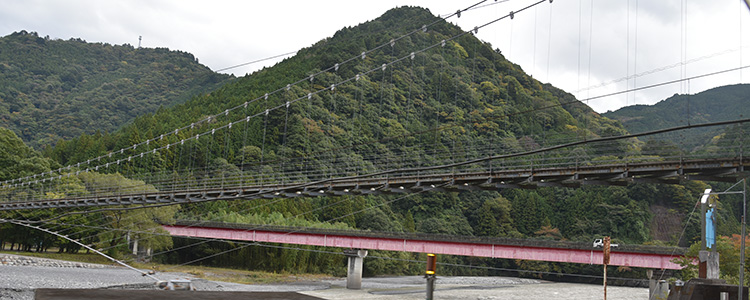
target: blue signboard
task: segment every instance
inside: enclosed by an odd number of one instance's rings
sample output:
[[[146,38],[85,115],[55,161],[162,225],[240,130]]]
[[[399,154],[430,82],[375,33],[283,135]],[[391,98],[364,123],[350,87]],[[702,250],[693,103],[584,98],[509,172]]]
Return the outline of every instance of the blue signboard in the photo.
[[[706,227],[706,247],[708,248],[712,248],[715,243],[715,227],[713,215],[714,215],[714,208],[709,208],[707,211],[705,216],[706,222],[705,221]]]

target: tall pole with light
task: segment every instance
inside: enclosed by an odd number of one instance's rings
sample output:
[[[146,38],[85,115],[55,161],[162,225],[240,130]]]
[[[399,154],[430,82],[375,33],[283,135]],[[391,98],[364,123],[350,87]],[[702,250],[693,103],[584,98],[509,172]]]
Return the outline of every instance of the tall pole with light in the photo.
[[[703,279],[710,278],[708,275],[708,268],[709,252],[707,251],[708,245],[708,238],[709,234],[707,230],[707,222],[706,218],[707,212],[708,201],[711,194],[711,189],[706,189],[703,194],[700,200],[700,204],[701,212],[700,216],[701,232],[701,245],[699,253],[699,275],[698,277]],[[711,248],[715,248],[712,244]]]
[[[702,250],[706,250],[705,241],[705,211],[704,207],[708,200],[708,195],[743,194],[743,201],[741,221],[741,233],[740,256],[739,270],[738,297],[737,299],[741,300],[744,299],[744,280],[745,262],[746,230],[746,215],[747,211],[746,190],[746,182],[747,178],[743,178],[724,192],[714,192],[712,193],[710,189],[706,189],[701,199],[701,205],[703,215],[701,219],[702,229]],[[742,191],[732,191],[740,182],[744,185]],[[699,273],[701,273],[701,265],[699,265]]]
[[[705,190],[700,200],[701,210],[701,246],[701,250],[705,251],[707,248],[706,233],[707,235],[706,228],[706,221],[705,216],[707,212],[707,204],[711,193],[711,189],[705,189]]]
[[[740,259],[738,293],[738,299],[743,300],[744,275],[745,265],[745,256],[746,234],[746,214],[747,210],[746,205],[746,178],[742,178],[743,186],[743,192],[742,190],[743,198],[743,208],[742,215],[741,234]],[[750,8],[750,2],[746,1],[746,2]]]

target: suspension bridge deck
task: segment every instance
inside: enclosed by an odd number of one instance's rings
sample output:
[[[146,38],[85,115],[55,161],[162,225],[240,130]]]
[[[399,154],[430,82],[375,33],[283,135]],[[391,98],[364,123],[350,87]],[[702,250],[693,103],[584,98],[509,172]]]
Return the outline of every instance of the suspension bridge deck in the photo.
[[[78,197],[43,200],[11,201],[0,202],[0,210],[91,207],[118,205],[162,205],[201,202],[205,201],[289,197],[305,197],[393,193],[406,193],[428,191],[496,190],[506,188],[575,187],[587,185],[626,185],[630,183],[656,183],[677,184],[691,180],[735,182],[750,165],[749,158],[738,157],[665,161],[654,161],[635,163],[572,165],[545,166],[516,169],[499,168],[495,165],[484,169],[479,167],[452,171],[441,168],[418,168],[396,169],[369,174],[337,177],[313,181],[309,180],[285,183],[263,183],[215,180],[211,183],[197,184],[190,187],[161,186],[158,192],[120,194],[100,194]]]

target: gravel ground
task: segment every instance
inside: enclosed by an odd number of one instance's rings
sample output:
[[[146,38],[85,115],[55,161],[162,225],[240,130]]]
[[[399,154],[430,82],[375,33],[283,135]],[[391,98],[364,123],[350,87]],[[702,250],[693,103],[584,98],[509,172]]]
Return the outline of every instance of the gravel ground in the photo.
[[[555,283],[530,279],[497,277],[438,277],[434,294],[434,299],[470,299],[483,300],[508,299],[512,300],[531,299],[558,299],[562,300],[593,299],[603,299],[603,287],[598,285],[563,283]],[[302,292],[307,295],[328,299],[425,299],[425,279],[420,276],[403,277],[367,278],[363,280],[362,290],[345,290],[345,279],[332,281],[330,289]],[[648,289],[644,288],[616,287],[609,286],[608,291],[608,299],[636,300],[648,299]]]
[[[139,275],[133,271],[124,268],[96,266],[70,266],[64,263],[39,261],[22,265],[0,265],[0,299],[10,299],[33,300],[35,288],[109,288],[142,289],[154,288],[154,280]],[[438,277],[436,284],[435,299],[472,299],[483,300],[506,299],[602,299],[602,287],[598,285],[555,283],[529,279],[498,277]],[[325,299],[425,299],[425,279],[420,276],[363,278],[362,290],[347,290],[345,279],[262,285],[247,285],[194,279],[193,284],[198,290],[219,291],[296,292]],[[610,286],[608,290],[608,298],[628,300],[647,299],[648,289]],[[157,277],[162,280],[182,279],[191,278],[189,274],[177,273],[157,273]]]
[[[140,275],[132,270],[126,268],[92,264],[83,264],[54,260],[3,254],[0,258],[0,299],[14,299],[30,300],[34,299],[34,289],[41,288],[81,289],[100,288],[149,289],[154,287],[154,280]],[[193,279],[191,275],[183,273],[157,273],[156,277],[161,280],[186,279],[192,279],[194,285],[198,290],[213,291],[226,291],[287,292],[310,291],[329,288],[330,284],[326,282],[299,282],[274,285],[248,285],[225,282],[217,282],[198,279]]]

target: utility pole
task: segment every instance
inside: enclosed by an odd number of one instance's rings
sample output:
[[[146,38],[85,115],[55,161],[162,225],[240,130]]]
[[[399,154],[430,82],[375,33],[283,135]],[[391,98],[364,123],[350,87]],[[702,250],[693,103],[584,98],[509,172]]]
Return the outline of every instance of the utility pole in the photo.
[[[745,263],[745,254],[746,232],[746,210],[747,212],[746,203],[746,182],[747,178],[742,178],[743,186],[743,192],[742,190],[743,198],[743,204],[741,234],[740,262],[739,279],[738,290],[739,288],[738,297],[739,300],[743,300],[744,279]],[[749,8],[750,6],[750,0],[745,0]]]
[[[715,222],[713,222],[713,216],[715,213],[715,209],[711,207],[710,215],[712,216],[710,221],[707,217],[709,204],[709,199],[711,194],[711,189],[706,189],[703,194],[700,200],[701,210],[700,218],[701,224],[701,249],[699,252],[699,278],[706,279],[719,279],[718,260],[718,253],[716,253],[715,236]],[[709,232],[708,225],[712,228]],[[712,251],[707,251],[710,247]]]
[[[741,236],[740,255],[739,272],[738,295],[738,300],[743,300],[744,296],[744,281],[746,234],[746,214],[747,210],[746,199],[746,184],[747,178],[743,178],[734,185],[730,187],[724,192],[711,192],[709,188],[705,191],[701,200],[702,206],[707,200],[709,195],[743,194],[743,207],[741,221]],[[743,186],[743,191],[730,191],[742,181]],[[705,232],[702,235],[702,240],[705,240]],[[705,249],[705,242],[703,242],[702,249]],[[701,216],[703,221],[705,219],[705,214]],[[703,231],[705,231],[705,226],[702,222],[704,228]]]

